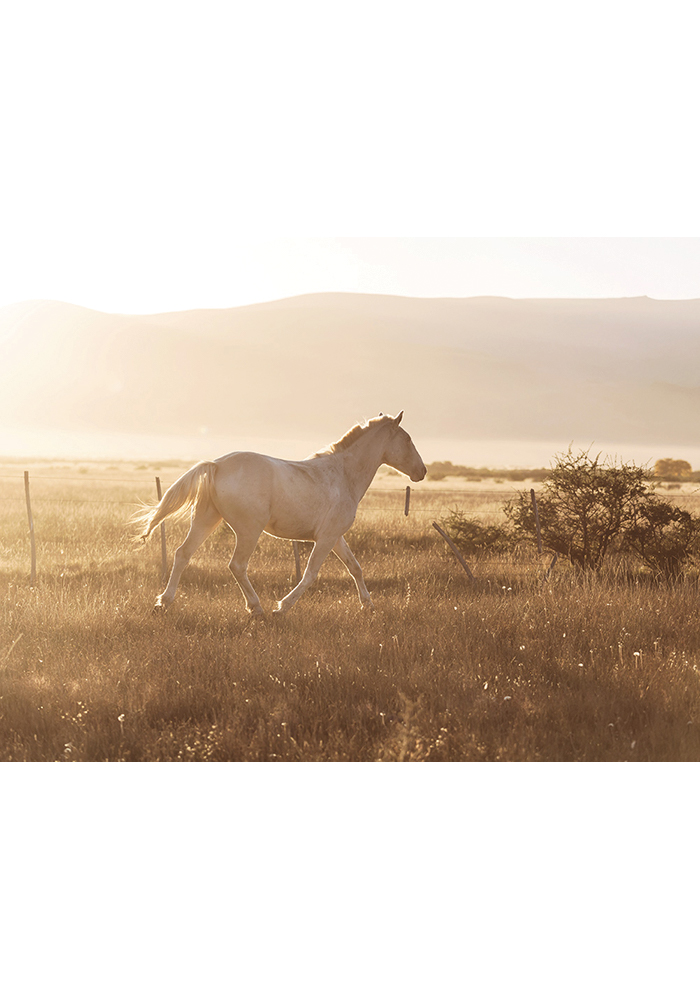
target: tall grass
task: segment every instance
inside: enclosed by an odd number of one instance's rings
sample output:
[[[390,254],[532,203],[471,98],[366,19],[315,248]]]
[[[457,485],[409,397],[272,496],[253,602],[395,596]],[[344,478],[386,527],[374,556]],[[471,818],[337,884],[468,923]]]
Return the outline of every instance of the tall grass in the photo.
[[[283,619],[250,620],[227,566],[234,539],[223,527],[203,546],[184,576],[174,606],[160,618],[150,612],[160,585],[160,546],[135,544],[126,524],[135,485],[80,483],[79,496],[66,497],[66,483],[57,483],[53,499],[47,479],[35,503],[39,575],[33,590],[28,585],[28,541],[22,496],[6,502],[0,523],[0,759],[23,761],[678,761],[700,759],[700,630],[696,581],[660,585],[640,577],[578,575],[560,561],[545,584],[542,579],[549,559],[528,551],[473,562],[476,583],[470,582],[430,524],[436,515],[416,502],[409,518],[371,495],[348,538],[362,565],[377,608],[374,614],[361,611],[352,582],[338,560],[328,560],[314,589]],[[290,544],[264,536],[249,571],[266,608],[291,586],[294,567]],[[171,550],[185,527],[168,529]]]

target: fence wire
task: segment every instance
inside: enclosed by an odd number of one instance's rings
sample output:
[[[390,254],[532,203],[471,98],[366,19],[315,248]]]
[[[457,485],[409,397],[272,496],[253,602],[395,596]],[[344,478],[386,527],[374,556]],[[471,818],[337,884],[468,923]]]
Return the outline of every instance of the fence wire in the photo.
[[[410,513],[436,514],[455,506],[463,498],[467,509],[463,512],[471,514],[493,515],[498,512],[496,502],[490,508],[470,506],[469,499],[483,502],[485,498],[493,497],[503,502],[528,488],[514,481],[512,485],[501,489],[475,488],[468,490],[446,487],[435,489],[429,488],[411,489]],[[358,508],[358,513],[369,511],[403,511],[406,488],[377,487],[368,490]],[[29,476],[31,483],[49,482],[86,483],[92,482],[126,484],[154,490],[154,478],[129,477],[59,476],[46,476],[38,474]],[[68,504],[136,506],[143,502],[142,498],[129,499],[43,496],[32,490],[32,502],[40,504]],[[675,493],[669,490],[665,495],[666,499],[700,504],[700,488],[689,494]],[[365,498],[378,499],[388,494],[396,494],[397,503],[366,503]],[[0,503],[24,502],[24,494],[19,492],[15,495],[0,495]],[[420,501],[428,495],[435,498],[444,498],[444,502],[435,506],[426,506]],[[24,484],[23,475],[0,474],[0,479],[16,481],[22,488]]]
[[[379,511],[392,513],[396,516],[410,514],[415,518],[438,515],[457,509],[467,516],[505,517],[504,502],[524,492],[537,493],[524,484],[530,480],[513,480],[501,483],[501,489],[481,488],[476,481],[470,490],[454,488],[447,485],[438,488],[382,487],[370,488],[358,505],[357,516]],[[111,484],[121,487],[122,495],[130,486],[136,491],[147,491],[155,502],[161,491],[160,476],[106,477],[82,475],[74,476],[40,475],[30,476],[28,472],[21,474],[0,473],[0,479],[18,482],[17,494],[0,496],[0,504],[26,504],[31,541],[31,586],[36,582],[35,530],[32,514],[32,503],[39,512],[48,505],[56,507],[64,505],[92,505],[135,508],[143,501],[143,497],[126,498],[122,497],[41,496],[41,485],[38,494],[30,495],[30,484],[52,483]],[[690,494],[672,490],[665,491],[667,498],[695,508],[700,500],[700,489],[695,489]],[[162,539],[162,575],[167,578],[167,554],[164,533]],[[444,536],[454,550],[454,545],[441,529],[434,519],[431,526]],[[556,561],[556,554],[547,572],[548,576]],[[425,502],[439,506],[425,506]],[[471,576],[471,571],[465,566],[467,573]]]

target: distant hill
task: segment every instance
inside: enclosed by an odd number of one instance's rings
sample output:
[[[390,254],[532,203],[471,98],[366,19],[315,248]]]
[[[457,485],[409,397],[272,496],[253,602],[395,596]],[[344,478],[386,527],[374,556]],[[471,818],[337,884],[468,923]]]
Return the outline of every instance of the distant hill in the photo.
[[[608,441],[697,445],[700,431],[700,300],[661,301],[644,298],[600,300],[513,300],[504,298],[430,299],[323,293],[245,307],[142,316],[111,315],[60,302],[26,302],[0,309],[0,427],[74,431],[192,435],[205,427],[235,444],[237,436],[310,438],[320,445],[363,417],[406,409],[408,429],[429,438],[495,440]]]

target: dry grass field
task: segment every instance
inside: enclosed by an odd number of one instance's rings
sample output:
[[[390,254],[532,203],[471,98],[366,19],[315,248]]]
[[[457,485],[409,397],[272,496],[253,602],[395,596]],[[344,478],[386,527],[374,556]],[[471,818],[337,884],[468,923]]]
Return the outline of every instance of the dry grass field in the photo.
[[[161,576],[159,534],[145,546],[135,543],[128,521],[136,498],[151,499],[157,474],[166,487],[183,469],[146,467],[133,463],[62,465],[9,463],[0,468],[0,761],[696,761],[700,759],[700,626],[696,578],[669,587],[639,574],[577,575],[561,559],[546,582],[542,579],[550,557],[531,551],[471,563],[476,579],[472,584],[430,524],[455,505],[497,518],[507,491],[530,484],[427,482],[413,490],[410,517],[403,516],[405,478],[384,475],[365,499],[348,539],[362,564],[377,611],[362,612],[351,580],[333,556],[325,564],[316,585],[284,619],[250,620],[227,566],[234,539],[223,527],[201,549],[185,573],[174,606],[161,617],[151,613]],[[289,589],[295,571],[290,543],[263,536],[249,571],[266,608]],[[30,467],[38,569],[36,586],[29,587],[29,544],[22,469]],[[184,525],[167,525],[169,556],[185,531]]]

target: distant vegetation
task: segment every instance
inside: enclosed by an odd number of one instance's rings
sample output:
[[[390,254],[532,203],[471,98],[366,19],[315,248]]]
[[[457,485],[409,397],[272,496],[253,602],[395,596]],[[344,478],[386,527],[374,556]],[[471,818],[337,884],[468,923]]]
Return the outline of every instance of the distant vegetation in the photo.
[[[528,481],[543,482],[552,475],[552,468],[508,468],[472,467],[453,463],[449,461],[439,461],[427,464],[427,479],[438,482],[449,477],[461,478],[477,482],[487,479],[496,479],[515,482]],[[643,468],[644,477],[649,480],[655,479],[664,482],[676,483],[681,482],[700,482],[700,470],[694,472],[690,463],[681,459],[664,458],[656,461],[652,471]]]
[[[461,465],[456,465],[449,461],[440,461],[427,464],[427,480],[438,481],[451,477],[463,478],[469,481],[479,482],[485,479],[498,479],[516,482],[528,480],[537,481],[544,481],[552,470],[543,468],[533,469],[504,469],[481,467],[477,468]]]
[[[656,461],[653,472],[654,478],[667,482],[689,481],[700,482],[700,472],[693,472],[692,468],[690,463],[684,460],[664,458]]]

